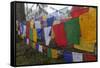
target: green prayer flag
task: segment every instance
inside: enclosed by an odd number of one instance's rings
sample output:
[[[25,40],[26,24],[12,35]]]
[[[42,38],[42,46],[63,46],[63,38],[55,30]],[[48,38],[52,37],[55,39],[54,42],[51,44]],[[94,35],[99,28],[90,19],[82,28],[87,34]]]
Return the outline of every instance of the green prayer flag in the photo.
[[[47,55],[50,59],[51,57],[51,48],[46,49],[48,50],[47,54],[48,53]]]
[[[80,31],[79,18],[74,18],[64,23],[64,28],[66,35],[67,41],[68,39],[68,44],[79,44],[80,38]]]
[[[33,40],[33,32],[31,27],[30,30],[30,39]]]

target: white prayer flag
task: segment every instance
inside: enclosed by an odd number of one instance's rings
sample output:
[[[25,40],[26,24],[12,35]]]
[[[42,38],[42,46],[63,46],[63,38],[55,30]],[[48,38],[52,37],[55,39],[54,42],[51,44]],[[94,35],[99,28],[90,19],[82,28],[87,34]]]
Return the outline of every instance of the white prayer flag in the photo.
[[[39,21],[35,21],[35,27],[36,29],[41,28],[41,22]]]
[[[73,60],[73,62],[79,62],[83,61],[83,54],[82,53],[72,52]]]
[[[43,52],[42,47],[42,45],[39,45],[39,52],[43,53],[41,52]]]
[[[44,28],[44,33],[45,37],[44,35],[45,39],[45,44],[48,45],[49,45],[49,43],[51,39],[50,33],[51,29],[51,26],[47,27]]]

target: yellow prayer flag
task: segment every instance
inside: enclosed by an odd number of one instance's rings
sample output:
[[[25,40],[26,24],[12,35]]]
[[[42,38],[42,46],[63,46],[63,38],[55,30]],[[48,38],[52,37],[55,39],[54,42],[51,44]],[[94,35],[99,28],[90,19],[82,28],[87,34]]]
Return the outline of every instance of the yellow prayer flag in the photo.
[[[88,43],[95,43],[96,41],[96,9],[94,8],[89,8],[89,11],[81,15],[80,15],[79,19],[81,20],[79,21],[80,25],[81,35],[82,39],[83,39]]]
[[[32,18],[30,21],[30,28],[33,28],[34,24],[34,20]]]
[[[48,18],[44,15],[43,17],[42,15],[42,19],[45,20]]]
[[[56,49],[51,49],[52,57],[53,58],[58,58],[58,53]]]
[[[35,28],[33,28],[33,40],[36,44],[37,40],[37,32]]]
[[[86,51],[90,52],[94,52],[94,46],[96,46],[92,43],[88,43],[82,39],[80,39],[80,45],[74,45],[74,48]]]

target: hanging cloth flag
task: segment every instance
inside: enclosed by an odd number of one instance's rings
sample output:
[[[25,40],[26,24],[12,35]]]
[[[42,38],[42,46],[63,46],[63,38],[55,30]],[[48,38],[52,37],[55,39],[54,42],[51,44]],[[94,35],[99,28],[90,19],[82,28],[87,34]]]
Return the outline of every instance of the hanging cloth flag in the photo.
[[[41,52],[43,52],[43,48],[42,45],[39,45],[39,52],[43,53]]]
[[[47,27],[44,27],[44,31],[45,43],[47,45],[49,45],[51,38],[50,34],[51,28],[51,26]]]
[[[19,23],[20,25],[20,33],[22,36],[23,30],[23,26],[21,22]]]
[[[52,57],[53,58],[57,59],[58,57],[58,51],[55,49],[51,49],[51,53]]]
[[[37,32],[35,28],[33,28],[33,45],[37,45],[34,43],[37,43]]]
[[[47,27],[47,22],[42,20],[41,21],[41,26],[43,27]]]
[[[93,61],[91,62],[96,61],[97,61],[97,56],[87,53],[84,53],[84,61],[88,62],[86,61]]]
[[[41,25],[42,27],[46,27],[47,25],[47,20],[46,22],[47,18],[46,16],[42,16],[40,20],[41,21]]]
[[[36,50],[40,49],[39,48],[39,44],[37,42],[36,44]]]
[[[48,58],[51,58],[51,48],[48,47],[47,52],[48,50],[47,54]]]
[[[66,39],[68,40],[68,44],[71,44],[69,43],[74,44],[79,44],[80,36],[80,31],[79,18],[74,18],[64,23],[64,29],[66,33]]]
[[[41,41],[42,37],[42,29],[38,29],[40,28],[36,29],[37,31],[37,35],[39,40],[40,39]]]
[[[22,38],[24,38],[23,33],[24,35],[24,29],[25,21],[21,21],[20,24],[20,29],[21,33],[20,31]]]
[[[41,40],[44,44],[45,39],[44,41],[44,33],[43,28],[39,29],[40,28],[36,29],[37,35],[38,40]]]
[[[22,32],[21,22],[19,24],[20,30],[20,34],[21,36]]]
[[[26,38],[26,42],[28,46],[29,44],[29,38]]]
[[[73,62],[73,59],[72,54],[73,53],[64,51],[63,55],[65,62]]]
[[[29,38],[30,34],[30,22],[28,22],[30,21],[26,22],[26,38]]]
[[[20,23],[18,23],[18,35],[22,34],[20,32]]]
[[[33,40],[33,31],[31,27],[30,30],[30,40]]]
[[[47,18],[47,16],[43,15],[42,18],[42,19],[44,22]]]
[[[34,22],[35,24],[35,28],[37,29],[41,29],[41,22],[38,20]]]
[[[23,39],[24,38],[23,34],[24,28],[24,23],[22,21],[20,24],[20,28],[21,38]]]
[[[72,18],[74,18],[78,17],[82,14],[88,12],[89,8],[88,7],[84,7],[74,6],[73,8],[72,6],[71,14]]]
[[[34,19],[31,19],[30,22],[30,28],[33,28],[34,26]]]
[[[55,41],[57,44],[57,46],[62,47],[66,47],[67,43],[67,42],[64,29],[64,23],[59,23],[61,24],[57,24],[53,26],[53,29],[55,37]]]
[[[26,25],[23,25],[24,28],[23,33],[23,37],[26,37]]]
[[[89,12],[87,12],[81,15],[80,15],[79,19],[80,17],[80,25],[81,35],[82,39],[83,39],[88,43],[95,43],[96,41],[96,9],[94,8],[89,8]]]
[[[54,16],[47,18],[47,24],[48,26],[52,26],[52,25],[54,21]]]
[[[94,46],[96,46],[92,43],[88,43],[82,39],[80,39],[80,44],[78,45],[74,45],[74,48],[81,50],[90,52],[94,52]]]
[[[83,53],[72,52],[73,60],[73,62],[82,62],[83,60]]]

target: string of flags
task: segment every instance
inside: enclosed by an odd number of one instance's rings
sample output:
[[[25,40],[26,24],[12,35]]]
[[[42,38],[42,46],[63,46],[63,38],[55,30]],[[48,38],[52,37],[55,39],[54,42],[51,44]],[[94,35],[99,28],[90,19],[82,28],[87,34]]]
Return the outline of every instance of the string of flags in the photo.
[[[56,59],[60,57],[58,56],[61,55],[63,56],[64,61],[69,62],[73,62],[90,61],[96,61],[96,56],[93,54],[87,53],[81,52],[83,53],[77,52],[71,52],[66,50],[66,47],[69,45],[76,49],[85,51],[90,52],[94,52],[95,48],[96,38],[96,9],[94,8],[89,8],[83,7],[85,8],[79,7],[73,7],[71,13],[71,17],[70,17],[66,19],[62,19],[58,20],[57,17],[51,16],[49,17],[43,16],[39,19],[32,18],[30,21],[21,21],[23,22],[16,21],[16,31],[17,31],[19,36],[21,36],[24,41],[27,45],[30,45],[30,42],[32,42],[31,46],[38,51],[45,54],[48,58],[52,58]],[[61,49],[53,48],[49,45],[51,40],[53,40],[58,48],[62,48]],[[63,49],[63,53],[62,51]]]
[[[62,55],[64,61],[67,62],[77,62],[90,61],[96,61],[96,58],[94,54],[86,53],[72,52],[58,49],[48,47],[41,44],[41,45],[37,43],[34,43],[37,45],[32,45],[34,49],[41,53],[45,54],[45,56],[46,54],[48,58],[57,59],[61,57],[59,56]],[[29,44],[29,43],[28,42],[28,44]],[[61,54],[61,53],[62,53],[63,54]]]

